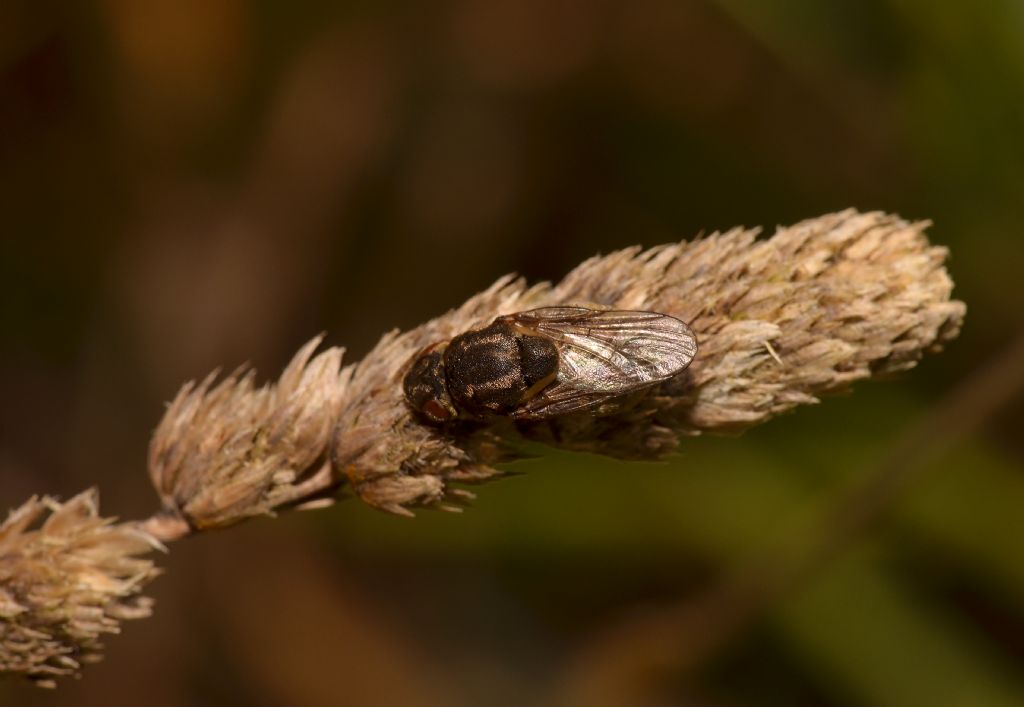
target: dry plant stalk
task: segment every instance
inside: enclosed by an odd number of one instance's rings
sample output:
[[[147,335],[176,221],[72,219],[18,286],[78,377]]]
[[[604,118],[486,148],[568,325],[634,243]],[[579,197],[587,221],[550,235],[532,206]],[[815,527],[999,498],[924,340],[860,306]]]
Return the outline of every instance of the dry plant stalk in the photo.
[[[642,250],[637,246],[585,261],[555,286],[545,283],[529,287],[520,279],[504,278],[457,309],[404,334],[390,333],[350,372],[335,435],[333,454],[336,473],[344,473],[362,500],[391,512],[406,513],[408,505],[439,503],[460,493],[451,482],[477,481],[498,474],[492,464],[515,457],[515,442],[523,437],[557,446],[626,458],[655,459],[674,451],[680,435],[738,431],[867,377],[911,368],[924,353],[957,336],[966,306],[950,299],[953,284],[944,267],[947,249],[931,246],[924,233],[927,223],[910,223],[891,215],[848,210],[779,229],[771,239],[756,241],[758,231],[739,228],[697,240]],[[701,350],[687,371],[654,390],[635,407],[610,417],[571,416],[528,425],[490,425],[453,438],[410,418],[399,383],[409,358],[422,347],[513,312],[562,303],[663,312],[687,321],[697,336]]]
[[[500,474],[493,465],[515,458],[524,439],[624,458],[656,459],[672,452],[683,435],[738,431],[865,378],[911,368],[921,356],[958,335],[965,304],[950,300],[953,284],[944,267],[946,249],[929,245],[923,222],[910,223],[889,214],[844,211],[779,229],[771,239],[757,240],[758,230],[739,229],[643,251],[637,246],[586,261],[555,285],[505,277],[458,308],[407,332],[386,334],[362,362],[341,367],[342,349],[332,347],[313,357],[320,336],[303,346],[276,383],[256,388],[252,371],[238,370],[215,384],[216,375],[185,385],[169,406],[151,441],[149,471],[164,508],[136,528],[98,519],[93,495],[78,496],[63,507],[52,501],[29,501],[0,531],[0,669],[38,677],[76,671],[78,662],[96,654],[98,632],[117,630],[117,619],[145,615],[150,605],[134,595],[155,572],[151,563],[134,557],[161,541],[289,508],[328,504],[338,487],[347,484],[365,503],[410,516],[409,506],[430,505],[458,511],[448,503],[473,496],[454,484],[481,481]],[[634,406],[603,418],[580,414],[517,425],[502,419],[445,430],[425,425],[409,414],[400,381],[411,358],[424,346],[489,322],[497,316],[538,307],[567,304],[658,311],[688,321],[701,347],[689,370],[650,391]],[[24,532],[45,505],[54,513],[39,531]],[[87,607],[88,622],[62,609]]]
[[[151,613],[152,600],[139,594],[143,586],[159,572],[151,561],[138,556],[162,547],[157,540],[132,524],[118,524],[99,516],[97,491],[88,490],[62,504],[50,498],[32,498],[12,512],[0,528],[0,672],[22,673],[40,686],[53,687],[57,676],[76,675],[83,664],[100,659],[102,645],[99,640],[102,633],[118,633],[120,620],[143,618]]]

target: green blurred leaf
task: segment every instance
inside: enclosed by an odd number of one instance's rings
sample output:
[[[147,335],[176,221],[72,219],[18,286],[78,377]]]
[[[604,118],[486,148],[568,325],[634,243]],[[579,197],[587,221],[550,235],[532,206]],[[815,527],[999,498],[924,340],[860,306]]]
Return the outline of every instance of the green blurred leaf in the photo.
[[[833,565],[830,569],[781,605],[775,620],[794,651],[801,652],[809,669],[831,678],[839,692],[848,695],[853,702],[876,706],[939,705],[946,707],[992,707],[1024,704],[1024,685],[1011,677],[1010,666],[975,632],[954,617],[930,607],[884,571],[884,553],[877,548],[862,547]]]

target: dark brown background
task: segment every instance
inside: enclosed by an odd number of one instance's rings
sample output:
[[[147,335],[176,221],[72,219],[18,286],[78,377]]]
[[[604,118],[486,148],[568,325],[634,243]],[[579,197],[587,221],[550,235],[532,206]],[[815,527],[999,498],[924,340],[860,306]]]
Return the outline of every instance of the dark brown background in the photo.
[[[273,376],[303,342],[321,329],[358,359],[386,329],[411,326],[458,303],[507,271],[554,279],[590,254],[638,243],[651,245],[729,226],[785,223],[850,206],[936,220],[931,237],[952,249],[950,267],[970,311],[962,339],[899,381],[859,385],[855,394],[778,420],[737,439],[692,439],[669,465],[634,465],[565,454],[515,465],[529,474],[481,487],[479,502],[462,517],[426,511],[414,522],[377,513],[350,500],[331,510],[259,521],[175,545],[156,584],[157,614],[110,639],[107,660],[53,694],[0,682],[0,702],[21,705],[512,705],[568,702],[638,705],[1007,705],[1024,703],[1024,490],[1019,397],[995,416],[963,421],[980,429],[922,461],[913,485],[791,586],[736,622],[716,646],[701,646],[691,624],[673,624],[679,608],[742,568],[802,549],[814,525],[961,381],[978,374],[1023,325],[1024,13],[1016,0],[974,4],[892,0],[775,3],[582,0],[458,0],[438,3],[204,0],[13,1],[0,6],[0,506],[13,507],[35,492],[67,496],[96,483],[107,514],[141,518],[156,507],[144,468],[148,435],[181,381],[247,360]],[[739,611],[710,617],[712,634]]]

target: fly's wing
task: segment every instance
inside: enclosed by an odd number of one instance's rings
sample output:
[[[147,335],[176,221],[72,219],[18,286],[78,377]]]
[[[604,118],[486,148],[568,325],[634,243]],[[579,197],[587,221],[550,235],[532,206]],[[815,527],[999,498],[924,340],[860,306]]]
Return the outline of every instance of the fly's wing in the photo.
[[[523,418],[539,418],[594,408],[611,399],[655,385],[679,373],[690,364],[697,352],[697,338],[683,321],[667,315],[649,311],[596,310],[580,307],[548,307],[510,315],[500,319],[526,333],[544,336],[554,341],[559,349],[559,369],[556,381],[524,404],[513,416]]]

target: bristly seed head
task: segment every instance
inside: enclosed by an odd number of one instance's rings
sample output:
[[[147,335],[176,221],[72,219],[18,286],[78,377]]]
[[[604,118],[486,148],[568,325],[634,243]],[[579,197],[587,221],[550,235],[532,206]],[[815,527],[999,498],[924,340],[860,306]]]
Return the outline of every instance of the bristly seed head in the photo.
[[[965,304],[951,299],[953,283],[943,266],[947,250],[929,245],[923,223],[909,223],[894,216],[850,210],[779,229],[771,239],[756,240],[757,231],[742,229],[651,249],[630,248],[584,262],[557,284],[527,285],[507,276],[457,309],[403,334],[388,333],[363,361],[340,370],[342,350],[333,347],[313,357],[319,338],[302,347],[276,384],[255,388],[252,372],[237,371],[215,385],[213,377],[184,387],[169,407],[151,441],[149,469],[165,510],[142,524],[117,523],[99,516],[96,492],[88,491],[63,504],[49,498],[32,498],[0,524],[0,672],[24,674],[43,687],[99,658],[100,635],[119,631],[120,621],[150,615],[152,602],[140,592],[159,571],[142,555],[192,530],[223,526],[286,507],[319,508],[338,484],[347,480],[361,499],[385,510],[410,516],[410,505],[425,504],[455,511],[473,495],[453,485],[479,482],[497,475],[494,464],[516,458],[523,437],[562,447],[626,458],[658,458],[674,450],[680,435],[740,430],[873,375],[910,369],[922,355],[957,337],[965,312]],[[607,416],[571,415],[517,427],[501,417],[458,434],[423,423],[407,407],[401,377],[413,353],[514,312],[570,304],[663,313],[689,323],[700,343],[700,352],[686,371],[649,391],[635,404]]]
[[[363,361],[346,369],[352,376],[338,419],[333,448],[334,467],[345,471],[358,495],[372,505],[396,511],[417,504],[436,504],[451,494],[451,482],[486,479],[497,474],[493,464],[516,457],[515,444],[524,436],[556,446],[625,458],[656,459],[674,451],[681,435],[741,430],[874,375],[910,369],[926,351],[935,351],[958,334],[965,312],[964,303],[950,299],[953,284],[945,268],[946,249],[929,244],[923,222],[911,223],[891,215],[848,210],[778,229],[773,238],[757,239],[758,231],[739,228],[692,241],[644,249],[635,247],[587,260],[556,285],[545,283],[528,287],[523,280],[506,276],[456,309],[404,334],[388,333]],[[689,323],[701,345],[699,354],[687,371],[656,388],[634,407],[611,416],[569,416],[517,429],[501,420],[458,438],[423,423],[408,412],[398,376],[416,350],[493,321],[495,317],[537,308],[570,304],[665,313]]]
[[[166,510],[196,529],[227,526],[252,516],[272,513],[276,508],[308,502],[334,483],[326,454],[347,378],[339,370],[344,350],[334,347],[312,356],[322,337],[315,337],[297,353],[276,384],[255,388],[253,371],[238,370],[215,385],[213,374],[199,384],[187,383],[168,408],[150,443],[149,472]]]
[[[99,515],[97,491],[89,489],[63,504],[49,497],[32,498],[11,513],[0,526],[0,672],[25,675],[41,687],[54,687],[57,677],[78,674],[82,664],[100,659],[101,634],[120,632],[120,621],[145,617],[151,614],[152,600],[141,595],[142,588],[159,573],[150,560],[139,557],[163,546],[134,524],[116,523]]]

